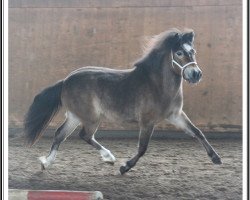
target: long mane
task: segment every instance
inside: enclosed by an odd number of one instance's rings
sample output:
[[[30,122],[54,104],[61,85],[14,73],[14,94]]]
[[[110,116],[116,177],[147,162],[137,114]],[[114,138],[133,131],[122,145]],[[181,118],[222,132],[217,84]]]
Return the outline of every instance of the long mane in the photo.
[[[157,68],[161,65],[166,54],[166,53],[170,52],[174,44],[173,39],[176,34],[177,33],[181,34],[180,30],[174,28],[174,29],[169,30],[161,33],[152,37],[143,48],[143,54],[141,58],[134,63],[134,66],[139,67],[152,67]]]

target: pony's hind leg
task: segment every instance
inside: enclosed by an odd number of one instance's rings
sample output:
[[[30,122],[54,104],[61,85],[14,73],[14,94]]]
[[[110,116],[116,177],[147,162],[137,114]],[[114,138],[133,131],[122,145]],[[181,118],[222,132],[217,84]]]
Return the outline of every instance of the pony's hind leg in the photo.
[[[100,144],[95,140],[94,135],[97,130],[98,126],[97,124],[88,123],[87,125],[86,123],[79,133],[79,136],[89,144],[96,148],[98,150],[99,150],[101,156],[104,162],[106,162],[113,165],[116,160],[114,156],[110,151]]]
[[[61,143],[62,142],[75,130],[80,123],[80,122],[72,113],[68,112],[67,115],[65,122],[59,127],[55,133],[54,139],[51,148],[49,155],[47,157],[43,156],[38,159],[41,161],[41,165],[42,169],[48,168],[54,161],[55,160],[58,149]]]

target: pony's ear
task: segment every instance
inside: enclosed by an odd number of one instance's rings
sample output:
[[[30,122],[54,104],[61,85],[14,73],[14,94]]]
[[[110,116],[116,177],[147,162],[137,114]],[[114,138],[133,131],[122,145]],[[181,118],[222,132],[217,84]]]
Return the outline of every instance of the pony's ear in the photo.
[[[176,33],[174,36],[174,41],[177,42],[180,40],[181,36],[179,33]]]
[[[172,46],[172,48],[174,48],[179,45],[177,44],[180,44],[181,38],[181,34],[180,33],[176,33],[173,35],[173,39],[171,40]]]
[[[181,33],[174,33],[172,36],[172,38],[167,45],[170,45],[172,50],[176,49],[180,46],[181,40]]]
[[[195,34],[194,31],[189,31],[191,32],[187,32],[183,34],[182,39],[183,42],[188,42],[193,43]]]

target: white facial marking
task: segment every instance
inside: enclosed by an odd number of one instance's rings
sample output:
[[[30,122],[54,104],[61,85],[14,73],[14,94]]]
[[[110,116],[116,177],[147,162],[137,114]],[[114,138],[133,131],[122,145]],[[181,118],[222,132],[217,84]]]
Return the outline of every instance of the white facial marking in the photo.
[[[183,47],[185,50],[185,51],[189,52],[193,49],[189,44],[185,43],[184,42]]]

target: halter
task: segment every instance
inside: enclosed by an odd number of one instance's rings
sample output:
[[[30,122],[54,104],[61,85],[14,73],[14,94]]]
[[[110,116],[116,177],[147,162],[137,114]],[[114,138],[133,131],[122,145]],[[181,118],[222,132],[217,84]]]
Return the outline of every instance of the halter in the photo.
[[[182,66],[177,62],[175,61],[173,57],[173,53],[171,51],[172,65],[173,69],[174,67],[173,63],[174,64],[176,64],[179,68],[181,71],[181,72],[184,71],[185,68],[190,65],[193,64],[197,65],[197,62],[192,61],[194,62],[190,62]]]

